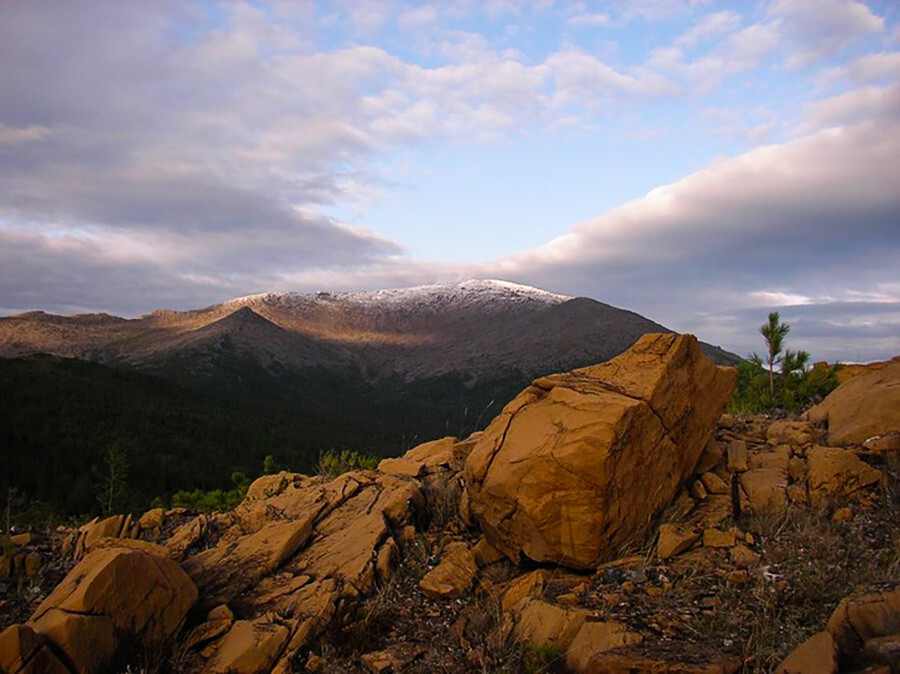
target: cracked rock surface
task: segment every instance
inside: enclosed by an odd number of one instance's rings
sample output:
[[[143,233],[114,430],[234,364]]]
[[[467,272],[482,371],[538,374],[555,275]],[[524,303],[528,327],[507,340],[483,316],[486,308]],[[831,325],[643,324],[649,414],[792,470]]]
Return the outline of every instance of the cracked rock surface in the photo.
[[[650,334],[643,336],[629,351],[603,364],[538,379],[514,399],[488,427],[469,456],[465,470],[469,509],[490,542],[514,561],[524,558],[582,569],[593,568],[628,543],[642,536],[655,513],[669,503],[683,480],[691,474],[734,387],[737,375],[729,368],[721,368],[701,354],[697,340],[692,335]]]

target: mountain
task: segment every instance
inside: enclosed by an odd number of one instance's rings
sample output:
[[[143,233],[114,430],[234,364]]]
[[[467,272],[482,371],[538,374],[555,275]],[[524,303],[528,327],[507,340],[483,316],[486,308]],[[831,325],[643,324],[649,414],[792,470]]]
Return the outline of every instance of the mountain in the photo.
[[[356,373],[369,382],[396,376],[410,382],[453,373],[471,381],[517,372],[526,377],[601,361],[621,353],[645,332],[664,332],[668,329],[639,315],[586,298],[574,298],[516,284],[494,280],[473,280],[460,283],[354,293],[268,293],[238,298],[198,310],[184,312],[159,310],[133,320],[98,314],[65,317],[33,312],[0,319],[0,357],[42,352],[137,369],[164,372],[172,361],[188,363],[192,374],[211,374],[224,357],[252,361],[269,372],[302,372],[311,368],[346,374]],[[738,357],[706,344],[707,353],[721,364],[735,364]]]

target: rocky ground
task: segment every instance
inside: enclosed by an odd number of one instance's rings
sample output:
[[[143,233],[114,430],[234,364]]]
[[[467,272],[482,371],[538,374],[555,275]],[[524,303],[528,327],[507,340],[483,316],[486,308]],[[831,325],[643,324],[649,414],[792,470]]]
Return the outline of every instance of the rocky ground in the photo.
[[[356,471],[333,480],[284,473],[257,480],[237,510],[215,514],[152,510],[138,519],[121,516],[25,540],[7,554],[0,618],[1,671],[422,672],[643,672],[693,674],[720,672],[900,672],[900,435],[897,416],[900,366],[856,375],[803,420],[719,415],[729,392],[728,373],[701,358],[694,341],[663,335],[602,366],[539,380],[512,402],[484,433],[459,442],[454,437],[427,443],[370,471]]]

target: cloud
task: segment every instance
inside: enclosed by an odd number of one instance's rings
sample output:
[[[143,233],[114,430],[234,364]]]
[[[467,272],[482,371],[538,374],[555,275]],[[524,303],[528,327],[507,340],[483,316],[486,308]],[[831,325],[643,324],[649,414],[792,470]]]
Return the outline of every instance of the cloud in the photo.
[[[868,306],[858,295],[870,288],[900,288],[900,236],[895,225],[900,208],[900,178],[894,168],[900,152],[900,114],[890,119],[876,119],[822,131],[785,144],[766,146],[716,163],[673,184],[654,189],[645,196],[580,225],[542,247],[503,258],[488,266],[487,273],[544,286],[560,292],[586,294],[637,311],[678,330],[693,331],[743,352],[756,348],[754,323],[770,309],[803,297],[805,307],[817,307],[821,315],[852,317]],[[837,334],[829,347],[829,354],[857,352],[866,357],[886,357],[900,351],[900,331],[892,332],[900,293],[894,292],[890,304],[878,303],[878,313],[870,315],[871,329],[853,339]]]
[[[783,33],[794,48],[785,63],[789,69],[802,68],[833,55],[840,49],[861,38],[884,30],[884,19],[874,13],[864,4],[855,0],[776,0],[769,9],[769,15],[778,22]]]

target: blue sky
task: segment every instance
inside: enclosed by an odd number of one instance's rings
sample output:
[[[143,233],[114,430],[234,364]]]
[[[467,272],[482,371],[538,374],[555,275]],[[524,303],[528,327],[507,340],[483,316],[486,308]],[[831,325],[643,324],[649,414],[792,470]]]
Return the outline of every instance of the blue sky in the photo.
[[[105,311],[132,316],[158,307],[191,308],[258,291],[371,289],[483,277],[500,278],[609,302],[741,353],[760,348],[755,330],[773,308],[794,324],[793,343],[829,360],[886,358],[900,351],[900,5],[842,0],[547,2],[286,2],[32,2],[9,0],[0,8],[0,313],[39,308],[56,312]]]

